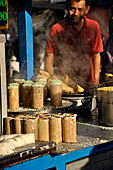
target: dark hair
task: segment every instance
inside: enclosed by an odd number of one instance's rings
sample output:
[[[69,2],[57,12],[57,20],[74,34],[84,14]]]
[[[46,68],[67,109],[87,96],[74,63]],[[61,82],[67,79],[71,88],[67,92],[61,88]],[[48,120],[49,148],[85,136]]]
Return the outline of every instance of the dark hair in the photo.
[[[78,2],[82,1],[80,0],[66,0],[66,8],[68,9],[73,1]],[[89,4],[90,0],[85,0],[86,4],[86,7],[90,4],[90,2]]]

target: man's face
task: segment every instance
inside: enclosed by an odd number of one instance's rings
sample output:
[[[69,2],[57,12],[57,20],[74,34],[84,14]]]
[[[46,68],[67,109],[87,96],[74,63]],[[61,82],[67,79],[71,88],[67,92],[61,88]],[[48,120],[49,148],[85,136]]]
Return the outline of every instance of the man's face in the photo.
[[[72,23],[75,24],[79,24],[84,16],[88,13],[89,9],[89,5],[88,7],[86,7],[86,3],[85,0],[82,0],[78,2],[72,1],[68,11],[69,13],[69,17]]]

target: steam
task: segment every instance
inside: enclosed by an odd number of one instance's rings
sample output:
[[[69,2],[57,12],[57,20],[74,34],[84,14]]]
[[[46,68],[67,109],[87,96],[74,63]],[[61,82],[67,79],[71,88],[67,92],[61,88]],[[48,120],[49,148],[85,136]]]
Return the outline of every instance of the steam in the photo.
[[[87,80],[90,75],[90,53],[89,42],[87,38],[87,37],[81,35],[78,36],[79,33],[74,30],[70,28],[70,29],[64,32],[61,32],[58,34],[52,39],[53,45],[55,49],[56,54],[55,59],[55,66],[58,67],[57,71],[55,71],[59,74],[63,75],[68,74],[73,81],[74,81],[83,87],[86,87],[87,85]],[[79,37],[81,36],[81,38]]]

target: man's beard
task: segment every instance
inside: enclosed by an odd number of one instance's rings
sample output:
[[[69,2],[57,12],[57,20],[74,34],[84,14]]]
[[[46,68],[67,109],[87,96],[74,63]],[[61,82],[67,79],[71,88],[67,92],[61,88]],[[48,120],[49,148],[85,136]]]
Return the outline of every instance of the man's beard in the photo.
[[[75,25],[79,25],[77,24],[81,23],[83,17],[79,16],[81,17],[78,17],[74,15],[73,14],[70,18],[72,24]]]

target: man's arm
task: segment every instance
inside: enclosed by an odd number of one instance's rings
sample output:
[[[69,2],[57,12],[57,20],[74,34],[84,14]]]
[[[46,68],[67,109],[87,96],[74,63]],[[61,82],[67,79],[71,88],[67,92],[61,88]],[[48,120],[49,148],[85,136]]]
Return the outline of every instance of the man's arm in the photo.
[[[100,74],[100,70],[101,58],[100,53],[97,53],[93,55],[93,59],[94,71],[94,83],[93,81],[94,85],[98,85],[99,83]]]
[[[50,53],[46,53],[45,60],[45,71],[49,72],[51,76],[52,75],[54,74],[53,61],[54,63],[54,54]]]

